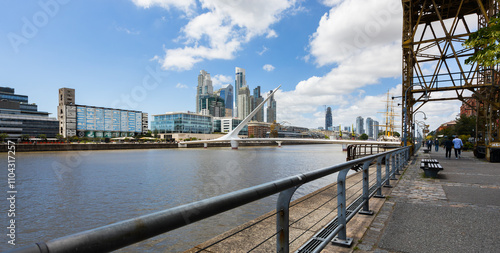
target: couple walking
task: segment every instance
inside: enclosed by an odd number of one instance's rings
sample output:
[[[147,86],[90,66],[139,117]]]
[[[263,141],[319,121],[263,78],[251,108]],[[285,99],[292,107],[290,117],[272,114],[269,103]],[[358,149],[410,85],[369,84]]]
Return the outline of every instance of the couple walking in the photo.
[[[445,141],[444,145],[446,150],[446,158],[451,158],[451,151],[452,147],[453,147],[455,151],[455,155],[456,159],[461,158],[461,150],[463,147],[463,143],[461,139],[456,136],[453,140],[451,136]]]

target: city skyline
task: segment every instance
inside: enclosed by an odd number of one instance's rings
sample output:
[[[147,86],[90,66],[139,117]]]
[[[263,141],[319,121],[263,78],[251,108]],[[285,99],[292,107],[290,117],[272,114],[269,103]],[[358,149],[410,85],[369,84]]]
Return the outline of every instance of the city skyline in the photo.
[[[6,2],[0,3],[0,19],[4,25],[0,29],[5,38],[0,41],[0,69],[2,85],[14,88],[20,93],[33,97],[41,110],[50,112],[52,117],[57,117],[57,101],[55,95],[60,87],[72,87],[79,91],[76,99],[84,104],[149,112],[151,115],[174,111],[196,111],[195,99],[198,73],[203,69],[211,73],[214,92],[227,84],[235,85],[235,67],[246,69],[245,77],[249,87],[261,86],[262,90],[271,90],[282,83],[282,88],[276,94],[278,122],[286,121],[294,125],[316,128],[324,125],[324,104],[331,106],[335,125],[352,125],[358,115],[383,122],[384,100],[388,90],[395,96],[401,95],[401,27],[402,13],[400,3],[388,0],[363,3],[356,1],[334,1],[330,0],[306,2],[280,0],[243,2],[230,6],[218,1],[135,1],[111,2],[91,1],[87,2],[43,0],[29,3]],[[459,111],[459,101],[426,104],[422,108],[428,116],[427,123],[434,129],[444,122],[453,120]],[[386,20],[381,20],[377,13],[384,13]],[[401,126],[399,116],[395,125]],[[234,86],[233,94],[240,91]]]

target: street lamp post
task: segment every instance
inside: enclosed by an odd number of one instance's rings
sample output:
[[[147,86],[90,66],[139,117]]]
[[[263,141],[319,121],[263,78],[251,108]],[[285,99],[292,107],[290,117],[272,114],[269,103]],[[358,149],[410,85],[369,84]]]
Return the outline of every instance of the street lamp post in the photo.
[[[413,122],[414,122],[412,126],[412,138],[414,145],[415,143],[415,121],[416,123],[415,117],[417,113],[423,113],[424,115],[424,120],[428,120],[427,119],[425,112],[421,111],[418,111],[414,113],[413,116]]]
[[[404,110],[403,129],[403,140],[405,148],[407,145],[407,105],[408,107],[407,100],[407,94],[408,90],[414,86],[420,86],[424,88],[425,89],[424,96],[424,101],[427,101],[428,99],[428,94],[427,96],[428,91],[427,91],[426,87],[420,84],[414,84],[412,85],[406,89],[404,99]]]

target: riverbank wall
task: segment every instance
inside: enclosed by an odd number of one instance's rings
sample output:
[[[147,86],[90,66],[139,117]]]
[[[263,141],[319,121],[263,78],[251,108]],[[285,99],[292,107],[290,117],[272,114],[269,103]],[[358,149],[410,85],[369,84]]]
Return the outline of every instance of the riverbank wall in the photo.
[[[52,151],[76,151],[89,150],[87,151],[96,150],[109,150],[132,149],[159,149],[178,148],[178,143],[85,143],[71,143],[69,144],[15,144],[15,152],[29,152]],[[277,142],[242,142],[238,145],[241,147],[250,146],[277,146]],[[230,147],[230,143],[209,143],[207,147]],[[0,152],[8,152],[8,144],[0,144]],[[187,148],[202,148],[204,144],[189,144]],[[287,143],[287,145],[301,144],[303,143]]]

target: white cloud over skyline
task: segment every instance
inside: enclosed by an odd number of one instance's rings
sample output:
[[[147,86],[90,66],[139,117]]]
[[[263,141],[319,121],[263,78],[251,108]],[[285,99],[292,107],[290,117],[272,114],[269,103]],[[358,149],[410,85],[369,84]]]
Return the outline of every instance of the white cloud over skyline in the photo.
[[[196,63],[206,60],[222,59],[226,60],[233,59],[244,43],[249,42],[253,37],[264,35],[268,38],[274,38],[278,36],[276,32],[269,27],[279,21],[284,11],[294,6],[296,0],[257,0],[251,1],[239,0],[235,1],[213,0],[200,0],[200,8],[204,13],[198,14],[193,14],[196,1],[190,1],[160,0],[133,0],[136,5],[147,8],[155,5],[166,9],[175,8],[185,12],[188,17],[189,21],[182,29],[182,35],[179,39],[184,42],[184,46],[176,48],[166,48],[164,57],[160,59],[163,69],[182,71],[192,69]]]

